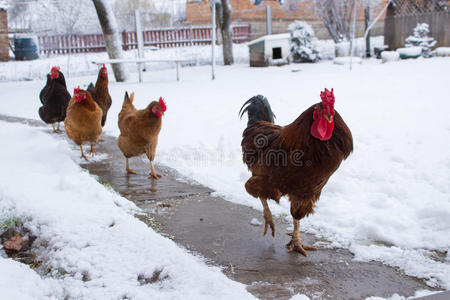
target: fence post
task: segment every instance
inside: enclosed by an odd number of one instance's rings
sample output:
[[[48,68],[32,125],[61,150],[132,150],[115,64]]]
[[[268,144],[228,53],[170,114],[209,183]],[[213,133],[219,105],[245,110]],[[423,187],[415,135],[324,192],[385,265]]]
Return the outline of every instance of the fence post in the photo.
[[[123,46],[123,50],[128,50],[128,39],[127,32],[124,30],[122,33],[122,40]]]

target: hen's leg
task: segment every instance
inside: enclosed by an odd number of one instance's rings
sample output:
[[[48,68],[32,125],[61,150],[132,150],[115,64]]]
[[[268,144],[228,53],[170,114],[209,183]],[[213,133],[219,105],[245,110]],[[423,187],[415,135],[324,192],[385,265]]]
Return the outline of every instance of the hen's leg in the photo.
[[[136,171],[131,169],[130,170],[129,163],[129,158],[126,157],[126,172],[127,176],[129,174],[136,174]]]
[[[157,174],[155,169],[154,166],[153,161],[150,161],[151,168],[151,172],[149,176],[147,177],[150,178],[157,179],[162,177],[161,175]]]
[[[55,132],[57,133],[61,133],[62,131],[60,128],[60,122],[57,122],[57,128]]]
[[[81,158],[84,158],[87,162],[88,160],[88,159],[85,155],[81,144],[78,146],[80,146],[81,154]]]
[[[55,127],[55,123],[50,124],[52,125],[53,131],[55,133],[57,133],[57,131]]]
[[[93,159],[96,154],[96,150],[93,142],[90,142],[91,147],[90,152]]]
[[[288,248],[288,252],[291,252],[295,251],[300,253],[305,256],[307,256],[307,254],[306,250],[310,250],[312,251],[317,250],[316,248],[308,246],[302,244],[300,236],[300,231],[299,220],[294,218],[293,220],[294,228],[292,235],[292,240],[285,246]]]
[[[269,226],[270,226],[272,233],[273,238],[275,235],[275,228],[271,212],[268,205],[267,200],[266,198],[260,198],[261,201],[263,206],[264,212],[263,217],[264,215],[265,222],[265,226],[263,236],[265,236],[267,232]]]

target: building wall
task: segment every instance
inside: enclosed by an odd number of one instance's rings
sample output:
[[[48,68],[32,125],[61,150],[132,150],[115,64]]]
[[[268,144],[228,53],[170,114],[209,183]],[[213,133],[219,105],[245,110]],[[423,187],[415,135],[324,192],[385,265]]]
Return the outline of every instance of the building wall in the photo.
[[[306,0],[302,1],[294,0],[285,0],[285,4],[281,5],[275,1],[265,1],[261,4],[257,6],[254,5],[252,0],[229,0],[232,8],[232,13],[231,17],[233,23],[251,23],[251,39],[257,38],[266,34],[266,5],[272,6],[272,34],[285,33],[288,31],[288,25],[295,20],[300,20],[308,22],[313,28],[316,35],[319,39],[330,39],[329,33],[323,24],[321,19],[314,12],[312,0]],[[209,6],[209,0],[187,0],[186,5],[186,22],[193,24],[201,24],[205,25],[211,23],[211,14]],[[364,14],[362,7],[358,13],[357,32],[357,36],[362,36],[364,31],[364,24],[363,20]],[[384,31],[383,18],[373,28],[372,35],[383,35]]]
[[[8,33],[7,16],[7,12],[4,10],[0,9],[0,61],[8,61],[9,59],[9,46]]]

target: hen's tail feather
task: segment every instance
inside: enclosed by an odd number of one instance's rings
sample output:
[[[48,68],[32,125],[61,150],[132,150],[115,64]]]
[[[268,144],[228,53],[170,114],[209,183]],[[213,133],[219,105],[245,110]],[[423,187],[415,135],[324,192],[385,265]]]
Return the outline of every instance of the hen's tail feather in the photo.
[[[92,82],[91,81],[87,88],[87,90],[92,96],[92,92],[93,93],[95,88]]]
[[[265,121],[269,122],[274,123],[275,114],[272,112],[271,107],[266,97],[258,95],[251,98],[244,103],[239,112],[240,119],[247,112],[248,116],[248,120],[247,127],[258,121]]]

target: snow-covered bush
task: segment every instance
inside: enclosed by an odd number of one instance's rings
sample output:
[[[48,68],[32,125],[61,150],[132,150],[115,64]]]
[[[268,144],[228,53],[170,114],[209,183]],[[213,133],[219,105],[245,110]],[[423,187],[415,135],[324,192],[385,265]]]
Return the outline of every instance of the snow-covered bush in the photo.
[[[289,25],[288,29],[290,33],[290,47],[291,57],[293,62],[316,62],[320,59],[320,55],[319,51],[314,43],[317,39],[314,34],[312,27],[305,22],[301,21],[295,21]]]
[[[431,52],[431,48],[436,44],[436,40],[434,40],[434,38],[428,36],[430,30],[429,29],[429,25],[426,23],[418,23],[416,27],[414,28],[413,35],[408,37],[406,40],[406,47],[421,47],[422,49],[422,56],[427,58],[432,56]]]

